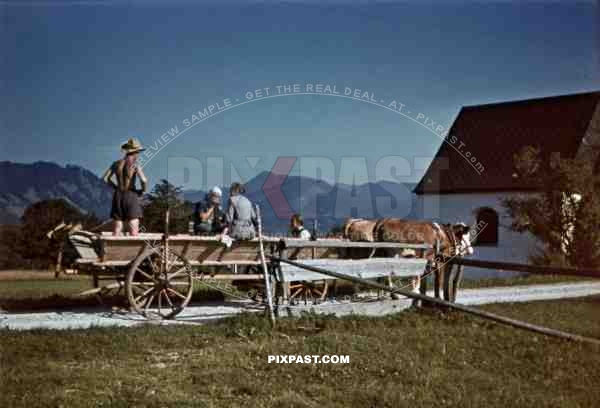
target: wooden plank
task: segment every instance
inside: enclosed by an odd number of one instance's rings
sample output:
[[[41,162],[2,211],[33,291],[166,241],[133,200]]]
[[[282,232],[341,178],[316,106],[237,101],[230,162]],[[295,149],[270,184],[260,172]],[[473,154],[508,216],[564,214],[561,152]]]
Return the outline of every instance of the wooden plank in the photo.
[[[169,247],[172,252],[183,255],[194,266],[202,265],[209,266],[246,265],[259,265],[259,244],[257,239],[246,241],[235,241],[231,248],[226,248],[216,236],[209,237],[182,234],[169,236]],[[273,237],[265,237],[267,247],[270,253],[274,252],[282,241],[288,250],[288,257],[295,259],[309,259],[315,256],[319,258],[330,258],[334,259],[338,257],[337,248],[392,248],[397,250],[401,248],[414,248],[418,249],[431,248],[427,245],[416,245],[396,243],[354,242],[342,239],[325,239],[314,241],[298,239],[281,239]],[[144,233],[137,236],[102,236],[104,254],[98,266],[123,266],[134,260],[146,243],[158,243],[163,234]]]
[[[123,236],[125,235],[117,236],[113,236],[111,232],[110,235],[105,235],[103,233],[100,237],[101,241],[105,242],[110,241],[136,242],[139,241],[161,241],[163,234],[161,233],[144,233],[134,236]]]
[[[327,259],[303,260],[298,263],[329,270],[347,275],[365,279],[375,278],[388,276],[401,277],[411,277],[423,274],[427,263],[426,259],[406,258],[399,259],[389,258],[373,258],[369,259],[347,260]],[[280,273],[278,279],[283,282],[298,281],[311,281],[315,280],[332,279],[329,276],[306,270],[302,268],[288,264],[282,263]]]
[[[219,236],[200,236],[185,234],[178,234],[169,236],[169,241],[189,241],[220,242]],[[280,241],[280,238],[276,237],[271,237],[267,236],[264,237],[265,243],[276,243]],[[247,240],[243,241],[254,245],[258,245],[258,240],[259,239],[255,238],[251,240]]]
[[[298,260],[303,259],[326,258],[338,258],[337,248],[308,248],[299,247],[288,250],[288,259],[296,259]]]
[[[239,260],[246,261],[258,261],[260,257],[260,253],[258,243],[258,241],[234,241],[230,248],[224,248],[220,254],[217,258],[209,257],[208,260],[231,261],[235,261]]]
[[[187,262],[192,266],[221,266],[244,265],[259,265],[262,263],[257,260],[241,260],[219,261],[207,261],[201,262],[192,260]],[[103,266],[107,267],[122,266],[126,266],[130,264],[133,259],[131,261],[123,260],[109,261],[105,261],[94,263],[94,266]]]
[[[410,244],[391,242],[357,242],[340,239],[325,239],[313,241],[298,239],[282,239],[288,249],[297,248],[381,248],[396,249],[400,248],[419,249],[432,249],[431,245],[423,244]]]
[[[230,264],[239,263],[252,264],[259,259],[259,244],[257,239],[245,241],[234,241],[232,247],[227,249],[217,237],[190,236],[186,234],[169,236],[168,242],[170,252],[183,256],[190,261],[205,262],[220,262],[217,264]],[[148,243],[155,244],[160,242],[161,234],[141,234],[137,236],[112,236],[102,237],[104,249],[103,262],[122,261],[132,261],[137,254],[137,249]],[[273,245],[280,241],[273,238],[268,244]]]
[[[85,235],[75,234],[68,235],[68,239],[77,252],[81,259],[94,259],[98,258],[98,254],[95,249],[93,241],[91,237]]]
[[[264,243],[277,243],[282,241],[290,248],[321,248],[344,247],[366,247],[389,248],[394,248],[431,249],[431,245],[421,244],[410,244],[391,242],[355,242],[344,239],[330,238],[319,239],[314,241],[296,238],[282,238],[271,236],[264,236]],[[121,236],[103,235],[99,238],[103,241],[123,241],[127,242],[134,241],[156,241],[162,239],[162,234],[158,233],[143,233],[136,236]],[[218,236],[198,236],[186,234],[169,235],[169,241],[180,241],[219,242]],[[258,238],[252,240],[244,241],[258,246]]]
[[[218,273],[213,275],[206,273],[202,274],[198,274],[197,278],[201,281],[220,280],[260,280],[264,279],[264,274],[220,274]]]
[[[102,262],[119,261],[126,261],[128,262],[134,260],[138,255],[146,247],[146,241],[135,241],[131,242],[121,241],[105,241],[103,243]]]
[[[100,262],[98,257],[94,259],[88,258],[78,258],[75,262],[75,263],[80,264],[94,264]]]
[[[311,252],[311,257],[312,259],[335,258],[339,258],[339,248],[335,247],[327,248],[317,248],[315,247],[308,250],[312,251]]]
[[[280,267],[284,265],[280,263],[276,269],[277,274],[276,279],[276,286],[280,289],[275,291],[281,294],[283,302],[288,302],[291,295],[291,290],[289,282],[285,281],[281,275],[281,271]],[[278,250],[280,258],[284,259],[288,259],[290,251],[284,247],[279,247]]]
[[[207,241],[188,241],[184,244],[177,242],[170,241],[170,245],[177,247],[181,245],[190,245],[188,253],[185,257],[188,261],[195,261],[200,262],[205,261],[209,259],[218,259],[219,254],[224,250],[223,244],[217,241],[205,242]]]
[[[104,233],[99,237],[103,241],[124,241],[128,242],[133,241],[158,241],[162,240],[163,234],[161,233],[142,233],[135,236],[113,236],[111,232],[105,235]],[[182,241],[219,242],[219,236],[199,236],[187,234],[175,234],[168,237],[169,241]],[[275,243],[279,242],[281,238],[265,236],[264,239],[266,243],[272,242]],[[245,242],[251,242],[258,245],[258,239],[257,238]]]

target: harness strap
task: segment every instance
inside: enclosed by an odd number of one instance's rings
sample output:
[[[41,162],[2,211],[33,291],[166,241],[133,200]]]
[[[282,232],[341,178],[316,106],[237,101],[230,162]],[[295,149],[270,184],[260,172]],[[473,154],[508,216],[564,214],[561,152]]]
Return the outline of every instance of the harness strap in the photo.
[[[382,219],[377,221],[374,227],[373,233],[375,241],[384,241],[382,230],[385,224],[389,219],[390,218],[385,217]]]
[[[434,223],[431,224],[435,227],[434,228],[438,230],[438,235],[442,234],[446,236],[452,246],[453,252],[456,252],[452,255],[456,255],[458,244],[457,246],[456,238],[452,230],[443,225],[434,222]]]
[[[452,255],[456,256],[461,254],[458,254],[458,246],[456,238],[456,235],[455,235],[453,230],[450,229],[450,234],[454,250]]]
[[[450,237],[449,238],[451,241],[453,252],[451,255],[455,256],[458,255],[458,247],[455,234],[454,233],[451,228],[446,228],[445,231],[446,235]]]
[[[116,174],[118,186],[121,191],[123,190],[124,182],[124,171],[125,161],[123,160],[119,160],[117,165],[117,169]]]
[[[132,166],[133,172],[130,174],[125,175],[126,165],[126,161],[122,158],[119,162],[117,169],[117,176],[119,187],[122,191],[127,191],[130,189],[132,181],[136,172],[135,166]]]

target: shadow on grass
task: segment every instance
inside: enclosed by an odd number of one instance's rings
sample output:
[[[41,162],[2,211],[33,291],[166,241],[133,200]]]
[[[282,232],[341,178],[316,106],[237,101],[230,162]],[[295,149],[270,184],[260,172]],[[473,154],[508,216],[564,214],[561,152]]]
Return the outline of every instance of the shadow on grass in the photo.
[[[82,298],[60,295],[51,295],[51,296],[40,298],[16,298],[0,299],[0,309],[9,312],[30,312],[53,311],[61,311],[85,308],[104,308],[112,306],[126,306],[126,299],[121,296],[106,297],[101,299],[92,296]]]
[[[102,295],[92,295],[84,297],[80,297],[69,295],[52,294],[48,296],[36,298],[30,297],[17,298],[13,297],[0,298],[0,310],[11,313],[27,312],[58,311],[95,308],[99,310],[115,307],[122,308],[128,308],[128,303],[127,298],[124,294]],[[209,290],[196,290],[192,296],[190,304],[218,301],[224,301],[225,297],[222,292]]]

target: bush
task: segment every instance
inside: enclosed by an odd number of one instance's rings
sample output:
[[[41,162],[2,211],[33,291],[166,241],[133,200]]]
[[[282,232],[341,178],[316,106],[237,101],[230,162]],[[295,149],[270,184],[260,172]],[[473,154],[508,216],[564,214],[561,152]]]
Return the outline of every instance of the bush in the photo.
[[[537,253],[532,254],[531,259],[533,263],[559,266],[590,267],[600,267],[600,192],[600,177],[597,172],[593,161],[585,158],[565,159],[555,156],[547,163],[541,159],[540,150],[532,147],[527,147],[515,156],[515,166],[517,173],[525,185],[537,186],[537,194],[529,194],[514,198],[505,199],[503,203],[513,220],[510,228],[519,232],[528,231],[543,243],[543,249]]]

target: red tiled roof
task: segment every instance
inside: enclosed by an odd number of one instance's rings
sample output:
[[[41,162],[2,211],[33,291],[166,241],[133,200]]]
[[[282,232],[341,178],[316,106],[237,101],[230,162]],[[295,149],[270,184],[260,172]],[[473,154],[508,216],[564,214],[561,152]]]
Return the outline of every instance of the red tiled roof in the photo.
[[[532,99],[474,106],[463,107],[436,155],[436,159],[448,160],[445,165],[434,160],[414,191],[418,194],[436,194],[535,190],[535,186],[525,185],[518,178],[514,178],[513,155],[527,145],[540,147],[544,158],[549,158],[552,152],[560,152],[561,157],[574,157],[600,101],[600,92],[594,92]],[[470,152],[470,160],[464,157]],[[477,167],[479,162],[483,169]]]

